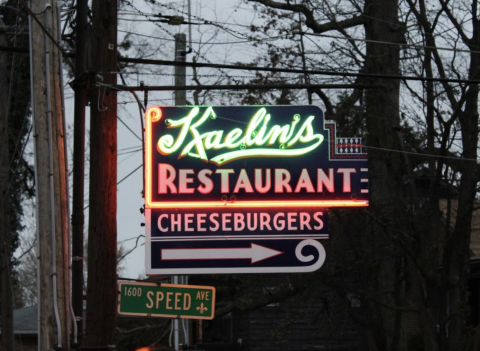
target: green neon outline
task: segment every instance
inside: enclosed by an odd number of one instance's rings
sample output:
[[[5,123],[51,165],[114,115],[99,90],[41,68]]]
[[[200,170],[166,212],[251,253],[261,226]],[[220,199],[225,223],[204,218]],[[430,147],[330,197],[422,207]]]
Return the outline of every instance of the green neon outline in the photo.
[[[193,118],[197,115],[199,111],[199,107],[194,107],[187,116],[177,121],[175,121],[167,118],[166,123],[169,128],[175,128],[181,125],[183,126],[175,141],[171,134],[167,134],[159,138],[157,145],[157,149],[161,154],[166,155],[173,153],[179,148],[185,139],[186,133],[190,128],[190,124]],[[187,122],[188,128],[183,127],[187,124],[184,122]]]
[[[201,118],[196,122],[190,126],[189,126],[188,130],[192,135],[193,139],[183,148],[178,158],[182,158],[186,156],[191,153],[190,151],[194,145],[200,159],[205,161],[209,161],[205,151],[205,146],[202,138],[198,138],[201,136],[198,131],[197,128],[201,126],[210,116],[216,117],[215,113],[212,106],[209,106],[205,111]],[[183,132],[184,126],[182,130]]]
[[[319,137],[317,143],[311,145],[311,146],[304,148],[292,150],[280,149],[264,149],[266,148],[256,149],[235,151],[226,153],[213,157],[209,162],[217,165],[218,166],[239,159],[249,157],[268,157],[291,157],[303,155],[313,150],[317,147],[322,143],[324,139],[323,135],[318,135]]]
[[[303,155],[315,149],[323,142],[324,138],[323,134],[315,134],[312,124],[316,116],[311,115],[301,124],[299,129],[295,130],[301,119],[299,114],[295,114],[290,124],[268,126],[272,116],[267,112],[265,107],[260,108],[251,118],[245,131],[239,128],[235,128],[225,134],[225,130],[214,130],[201,134],[197,129],[204,124],[208,118],[215,119],[216,115],[212,106],[208,107],[197,121],[192,123],[193,119],[198,115],[200,108],[195,105],[186,117],[176,120],[166,119],[168,129],[182,127],[176,138],[169,134],[162,135],[157,142],[157,150],[164,155],[172,154],[182,147],[188,132],[193,137],[181,151],[178,158],[189,156],[219,165],[238,159],[250,157],[291,157]],[[210,150],[233,149],[238,148],[242,149],[223,153],[209,160],[206,151]],[[317,140],[314,144],[303,148],[291,149],[296,143],[307,143]],[[256,148],[255,146],[271,146],[278,143],[280,149],[266,148]],[[249,150],[245,148],[254,146]]]

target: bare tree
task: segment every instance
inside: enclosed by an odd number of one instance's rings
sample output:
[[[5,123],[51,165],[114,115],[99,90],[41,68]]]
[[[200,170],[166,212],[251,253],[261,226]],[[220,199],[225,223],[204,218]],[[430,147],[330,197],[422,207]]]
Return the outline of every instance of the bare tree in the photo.
[[[341,99],[329,92],[313,91],[322,101],[329,117],[340,123],[358,118],[356,126],[365,127],[369,159],[370,207],[362,220],[366,228],[358,247],[362,249],[359,271],[364,279],[360,286],[349,288],[358,292],[362,298],[367,318],[365,322],[372,336],[371,350],[403,350],[416,335],[409,334],[405,328],[412,318],[418,321],[423,348],[430,350],[452,350],[467,347],[467,283],[469,267],[469,244],[478,178],[477,154],[478,142],[478,55],[476,51],[479,46],[478,10],[476,1],[463,2],[459,7],[443,0],[436,4],[409,0],[401,6],[398,1],[292,2],[286,1],[254,0],[254,10],[263,15],[266,21],[261,33],[286,33],[294,27],[297,32],[307,32],[341,39],[332,43],[329,49],[317,43],[320,59],[309,58],[307,66],[344,72],[346,67],[359,73],[354,81],[380,84],[383,89],[357,89],[342,95]],[[278,62],[285,67],[300,66],[302,57],[293,49]],[[264,56],[272,61],[282,49],[277,48]],[[402,81],[410,94],[401,94]],[[402,79],[402,74],[414,77],[417,81]],[[259,74],[254,82],[270,79]],[[275,101],[274,97],[263,94],[266,101]],[[304,30],[298,30],[299,14]]]

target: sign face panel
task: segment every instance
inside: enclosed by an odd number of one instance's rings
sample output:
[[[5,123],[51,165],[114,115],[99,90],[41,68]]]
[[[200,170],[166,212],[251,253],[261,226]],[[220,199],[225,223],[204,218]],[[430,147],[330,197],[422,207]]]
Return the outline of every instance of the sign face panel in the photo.
[[[361,153],[361,143],[359,138],[352,138],[340,143],[336,139],[334,125],[325,123],[322,110],[314,106],[187,106],[183,107],[150,107],[146,113],[145,195],[147,208],[179,208],[228,206],[239,207],[283,207],[316,206],[327,207],[368,206],[367,162],[366,155]]]
[[[318,240],[329,239],[327,210],[319,208],[277,209],[238,209],[225,206],[207,211],[201,208],[183,209],[146,209],[146,225],[147,231],[146,240],[148,244],[146,258],[147,274],[203,274],[226,273],[312,272],[322,265],[325,259],[325,250]]]
[[[146,111],[145,150],[146,274],[187,274],[305,272],[317,270],[325,262],[325,250],[320,241],[328,238],[328,207],[368,207],[368,165],[361,138],[337,138],[335,123],[325,121],[321,108],[310,106],[215,106],[151,107]]]
[[[215,306],[215,288],[207,286],[181,285],[173,284],[163,284],[159,285],[152,283],[122,281],[118,283],[119,295],[118,314],[128,316],[144,316],[174,318],[205,319],[213,319]]]

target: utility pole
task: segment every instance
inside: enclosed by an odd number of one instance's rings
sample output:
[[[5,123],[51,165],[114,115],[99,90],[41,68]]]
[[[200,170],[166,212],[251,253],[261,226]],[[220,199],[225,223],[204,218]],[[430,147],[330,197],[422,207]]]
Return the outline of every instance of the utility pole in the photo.
[[[186,60],[186,35],[182,33],[175,34],[175,61],[184,63]],[[184,343],[188,344],[188,322],[184,325],[185,321],[184,319],[180,320],[178,318],[173,320],[174,344],[175,350],[179,350],[180,338],[180,330],[179,326],[181,320],[184,334]],[[174,68],[175,86],[186,86],[186,67],[184,66],[176,65]],[[175,106],[182,106],[186,105],[186,90],[177,90],[174,92],[175,96]],[[183,279],[185,277],[173,276],[173,284],[186,283]]]
[[[39,326],[38,349],[42,351],[56,348],[69,348],[70,321],[69,314],[70,308],[69,281],[68,242],[66,210],[67,204],[65,171],[64,136],[63,131],[60,74],[58,63],[59,50],[51,38],[57,38],[57,13],[60,9],[55,0],[48,2],[41,0],[32,2],[31,10],[43,25],[49,35],[34,21],[30,17],[30,55],[31,63],[33,126],[34,124],[35,164],[37,219],[37,246],[38,282]]]
[[[11,268],[11,239],[10,216],[10,199],[9,195],[10,187],[10,164],[9,141],[8,97],[7,60],[7,54],[4,52],[0,54],[0,86],[4,88],[0,90],[0,101],[4,102],[0,107],[0,141],[3,143],[0,146],[0,312],[0,325],[1,329],[0,342],[0,350],[14,350],[13,313],[13,302]],[[8,43],[4,29],[6,29],[0,17],[0,45],[7,47]]]
[[[182,33],[175,34],[175,62],[186,63],[186,35]],[[175,86],[186,86],[186,66],[182,65],[176,65],[174,69],[175,71]],[[175,106],[181,106],[186,105],[186,90],[175,90]]]
[[[83,302],[84,280],[83,272],[84,264],[84,200],[85,152],[85,111],[87,99],[86,92],[87,77],[86,72],[86,43],[88,0],[78,0],[76,12],[76,30],[75,43],[76,47],[75,64],[75,78],[72,85],[75,92],[74,111],[74,131],[73,170],[73,183],[72,216],[71,220],[72,226],[72,304],[77,324],[76,332],[73,336],[73,345],[76,349],[82,344],[83,334]]]
[[[96,87],[90,97],[90,167],[88,257],[87,303],[86,320],[86,329],[84,345],[94,347],[103,347],[114,344],[115,325],[117,302],[117,279],[116,275],[117,259],[117,229],[116,225],[117,191],[117,95],[115,90],[106,90],[107,85],[116,84],[116,76],[113,72],[117,71],[117,1],[105,0],[95,0],[92,4],[92,30],[94,34],[90,36],[92,54],[92,65],[90,69],[96,74]]]

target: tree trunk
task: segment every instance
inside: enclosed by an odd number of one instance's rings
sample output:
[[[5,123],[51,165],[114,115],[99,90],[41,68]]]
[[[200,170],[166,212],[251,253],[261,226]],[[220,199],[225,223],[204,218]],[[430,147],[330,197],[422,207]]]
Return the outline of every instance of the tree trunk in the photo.
[[[117,301],[116,270],[117,261],[116,257],[117,249],[116,207],[117,199],[117,96],[114,90],[106,91],[104,84],[116,84],[116,75],[112,73],[117,70],[116,60],[117,48],[116,32],[117,28],[117,1],[98,0],[93,2],[93,9],[92,30],[95,35],[91,36],[93,57],[92,70],[103,77],[103,82],[98,85],[90,97],[91,105],[90,114],[91,118],[90,127],[90,186],[89,211],[88,257],[87,303],[85,345],[90,346],[100,346],[114,343],[114,336]]]
[[[450,247],[447,264],[449,303],[449,315],[450,319],[449,334],[449,350],[455,350],[462,346],[465,350],[468,346],[467,342],[467,327],[466,323],[468,315],[467,301],[468,290],[467,283],[469,274],[470,252],[469,248],[471,231],[473,208],[477,191],[477,187],[479,172],[477,162],[465,161],[461,163],[462,173],[460,181],[457,214],[453,234],[449,243]],[[478,84],[469,84],[466,94],[464,111],[459,114],[462,136],[462,156],[469,160],[477,160],[479,114],[478,110],[479,88]],[[469,79],[473,80],[478,79],[480,72],[480,54],[476,50],[480,44],[480,23],[476,16],[473,20],[473,36],[469,43],[470,48],[476,52],[471,53],[469,72]]]
[[[3,87],[0,91],[0,101],[4,102],[0,107],[0,141],[3,143],[0,146],[0,326],[1,330],[0,339],[0,350],[14,350],[13,310],[13,306],[11,266],[12,261],[11,242],[10,213],[10,164],[9,141],[8,96],[9,91],[8,86],[7,71],[7,55],[5,51],[0,54],[0,86]],[[0,32],[0,45],[5,47],[9,46],[8,45],[5,33]],[[0,27],[4,27],[3,21],[0,18]]]
[[[371,222],[368,232],[368,240],[372,254],[367,268],[368,280],[367,284],[374,299],[368,301],[369,317],[369,325],[374,341],[376,350],[394,350],[401,349],[401,313],[381,306],[395,306],[398,302],[399,287],[402,283],[397,280],[402,261],[395,247],[395,230],[401,231],[404,209],[398,207],[403,205],[400,177],[406,173],[402,168],[402,160],[399,154],[387,150],[400,150],[397,134],[400,126],[399,103],[400,80],[376,78],[372,83],[384,85],[384,89],[371,89],[366,91],[365,101],[366,103],[367,145],[374,147],[368,150],[369,164],[370,210],[375,217]],[[385,42],[403,42],[403,28],[398,25],[398,0],[370,0],[365,2],[364,11],[368,18],[365,28],[367,40]],[[399,75],[399,46],[379,44],[367,41],[366,52],[365,71],[375,75]]]

